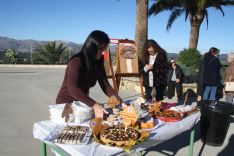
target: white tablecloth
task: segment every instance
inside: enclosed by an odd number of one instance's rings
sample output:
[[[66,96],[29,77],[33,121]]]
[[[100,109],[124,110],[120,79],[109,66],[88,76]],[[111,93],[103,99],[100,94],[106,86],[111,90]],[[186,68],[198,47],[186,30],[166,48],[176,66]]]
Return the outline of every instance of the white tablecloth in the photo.
[[[181,133],[190,129],[199,121],[200,117],[200,112],[198,112],[194,114],[187,117],[180,121],[167,123],[160,127],[152,131],[150,135],[148,140],[140,144],[133,147],[132,150],[134,151],[138,151],[146,149],[152,147],[152,146],[163,142],[174,137],[175,136],[181,134]],[[115,155],[123,152],[122,148],[104,146],[104,145],[96,143],[97,142],[92,142],[92,143],[85,145],[76,145],[54,144],[59,147],[67,153],[73,156],[104,156]],[[47,143],[47,144],[51,144],[51,142],[46,141],[45,138],[53,131],[56,126],[56,124],[51,121],[47,120],[48,121],[43,121],[35,123],[34,124],[33,130],[34,138],[35,138]]]

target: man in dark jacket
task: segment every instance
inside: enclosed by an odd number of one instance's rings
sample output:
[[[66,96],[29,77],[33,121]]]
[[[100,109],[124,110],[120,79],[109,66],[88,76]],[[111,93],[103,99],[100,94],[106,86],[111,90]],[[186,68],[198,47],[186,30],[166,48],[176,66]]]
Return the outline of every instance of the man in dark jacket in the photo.
[[[182,70],[180,66],[176,64],[175,60],[171,60],[171,64],[168,74],[168,80],[167,78],[168,86],[168,98],[171,99],[175,94],[175,89],[176,87],[176,91],[178,100],[180,100],[182,97],[182,84],[184,75]]]
[[[203,100],[214,100],[216,99],[216,95],[217,87],[220,85],[221,81],[220,68],[221,70],[221,64],[219,60],[216,56],[216,54],[217,56],[219,51],[217,48],[213,47],[211,48],[210,48],[209,52],[204,55],[204,59],[203,66],[204,64],[203,75],[203,83],[205,88],[203,96]]]

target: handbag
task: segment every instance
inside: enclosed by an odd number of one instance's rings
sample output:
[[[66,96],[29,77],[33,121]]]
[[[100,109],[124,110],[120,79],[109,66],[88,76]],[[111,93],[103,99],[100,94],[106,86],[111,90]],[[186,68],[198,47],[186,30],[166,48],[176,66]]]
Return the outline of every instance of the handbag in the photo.
[[[231,81],[232,76],[231,75],[229,80],[231,80],[227,82],[226,81],[225,91],[230,92],[234,92],[234,82],[231,82]]]

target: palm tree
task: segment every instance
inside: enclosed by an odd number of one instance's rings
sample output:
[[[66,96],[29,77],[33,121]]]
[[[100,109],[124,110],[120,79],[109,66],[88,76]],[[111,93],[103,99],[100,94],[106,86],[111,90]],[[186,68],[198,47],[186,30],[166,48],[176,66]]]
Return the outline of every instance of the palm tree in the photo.
[[[206,18],[207,26],[208,29],[208,8],[214,8],[220,11],[224,17],[224,13],[222,7],[223,6],[229,6],[234,5],[234,0],[155,0],[155,3],[150,7],[149,11],[149,15],[153,15],[152,14],[156,15],[164,11],[171,11],[171,13],[167,24],[167,28],[165,29],[169,30],[171,27],[174,21],[183,13],[185,13],[185,22],[189,16],[189,18],[191,27],[190,32],[189,48],[195,48],[196,50],[198,42],[200,26],[204,19],[205,18]]]
[[[5,54],[5,62],[9,64],[16,64],[16,60],[18,59],[16,59],[17,53],[12,49],[8,49]]]
[[[136,0],[136,24],[135,37],[135,41],[140,61],[141,59],[141,55],[143,50],[143,46],[147,39],[148,35],[148,0]]]
[[[61,42],[59,43],[55,41],[51,42],[46,43],[48,44],[42,45],[37,47],[34,54],[34,62],[38,64],[60,64],[62,59],[61,56],[62,55],[65,53],[69,54],[68,53],[67,46],[63,45],[65,44]]]

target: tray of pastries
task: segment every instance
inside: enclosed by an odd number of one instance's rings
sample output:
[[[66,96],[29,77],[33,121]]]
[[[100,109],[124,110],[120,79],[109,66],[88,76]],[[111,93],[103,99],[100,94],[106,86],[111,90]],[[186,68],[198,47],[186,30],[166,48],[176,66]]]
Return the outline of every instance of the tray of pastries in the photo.
[[[92,134],[92,132],[88,126],[73,125],[69,125],[63,126],[59,125],[61,126],[56,126],[55,130],[46,138],[50,138],[48,140],[54,143],[67,144],[87,144],[89,141]]]

